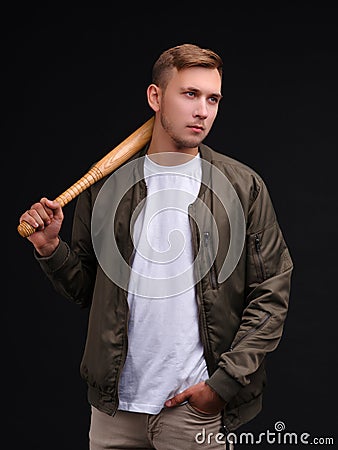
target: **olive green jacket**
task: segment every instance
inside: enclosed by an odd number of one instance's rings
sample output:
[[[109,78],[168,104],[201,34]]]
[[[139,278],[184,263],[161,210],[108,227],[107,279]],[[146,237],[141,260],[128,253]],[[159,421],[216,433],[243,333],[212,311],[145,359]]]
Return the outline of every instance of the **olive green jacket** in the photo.
[[[196,260],[196,295],[199,311],[199,323],[209,375],[207,382],[226,402],[224,413],[224,424],[228,430],[233,430],[255,417],[262,409],[262,396],[266,378],[264,363],[267,354],[276,349],[282,335],[288,308],[293,264],[279,225],[268,191],[261,177],[249,167],[202,144],[199,150],[203,162],[202,183],[198,198],[189,208],[193,244]],[[98,261],[102,247],[108,247],[101,239],[98,250],[93,243],[100,232],[98,224],[106,224],[111,213],[106,194],[97,209],[95,202],[102,188],[109,179],[111,196],[118,195],[122,198],[115,213],[110,235],[114,238],[123,259],[129,266],[134,250],[129,228],[134,210],[146,195],[146,185],[142,177],[143,164],[139,164],[146,152],[146,147],[126,163],[136,162],[129,171],[119,176],[120,169],[116,170],[114,176],[105,177],[78,195],[74,216],[71,246],[62,240],[53,255],[47,258],[36,257],[57,292],[81,306],[90,308],[87,337],[80,369],[81,375],[88,385],[88,401],[102,412],[114,414],[118,407],[118,383],[127,353],[128,339],[128,314],[127,289],[116,281]],[[232,264],[236,266],[226,276],[220,277],[228,252],[242,250],[236,261],[235,254]],[[243,247],[241,247],[241,233],[236,235],[232,224],[243,224]],[[129,188],[125,193],[118,189],[129,176]],[[93,207],[95,211],[95,237],[92,236],[92,219]],[[215,224],[218,234],[215,250],[214,246]],[[233,235],[236,239],[235,248],[231,245]],[[222,177],[214,177],[214,168]],[[116,273],[121,269],[117,258]],[[207,263],[207,272],[203,271]]]

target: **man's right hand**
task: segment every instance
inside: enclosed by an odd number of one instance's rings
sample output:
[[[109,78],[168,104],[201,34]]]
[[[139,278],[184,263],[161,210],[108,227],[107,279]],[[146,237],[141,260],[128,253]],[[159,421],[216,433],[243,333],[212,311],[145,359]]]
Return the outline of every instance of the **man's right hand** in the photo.
[[[43,197],[40,201],[32,205],[30,209],[23,213],[20,218],[20,222],[24,221],[31,225],[35,230],[35,232],[27,238],[34,246],[39,255],[46,257],[51,255],[55,250],[59,243],[59,234],[62,224],[64,216],[61,206],[57,201],[53,201]]]

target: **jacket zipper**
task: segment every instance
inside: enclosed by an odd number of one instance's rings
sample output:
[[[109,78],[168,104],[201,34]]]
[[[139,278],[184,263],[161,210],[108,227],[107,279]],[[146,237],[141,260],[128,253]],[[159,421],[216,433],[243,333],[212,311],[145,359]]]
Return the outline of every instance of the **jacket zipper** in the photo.
[[[199,313],[199,321],[201,333],[201,337],[204,350],[205,354],[205,357],[209,373],[212,373],[214,366],[213,358],[212,354],[211,347],[208,337],[207,328],[207,324],[203,301],[203,297],[201,281],[198,281],[196,285],[196,292],[197,302]],[[189,218],[192,235],[192,240],[195,257],[198,253],[198,246],[196,230],[195,224],[192,213],[194,205],[190,204],[188,210],[189,214]]]
[[[230,346],[229,351],[233,351],[233,349],[237,346],[245,339],[257,331],[264,326],[264,325],[268,320],[271,316],[271,313],[267,312],[263,317],[256,325],[251,328],[236,342],[235,342]]]
[[[116,398],[117,404],[114,411],[112,415],[115,415],[118,409],[119,397],[119,392],[120,380],[123,368],[126,360],[128,349],[128,333],[130,313],[128,302],[128,293],[125,293],[125,300],[126,314],[125,329],[124,340],[123,344],[121,361],[118,369],[115,393],[114,397]],[[131,253],[129,263],[130,267],[132,266],[132,262],[134,255],[135,249],[133,245],[133,249]],[[147,186],[148,185],[144,184],[144,191],[141,195],[143,199],[147,197]],[[140,186],[142,187],[142,183]]]
[[[212,259],[210,252],[210,248],[209,244],[210,240],[210,233],[208,232],[204,232],[204,241],[205,251],[207,255],[207,259],[208,259],[207,263],[210,269],[208,270],[210,283],[212,289],[216,289],[218,286],[217,278],[216,277],[215,268],[213,264]]]
[[[260,238],[258,234],[256,234],[255,237],[255,248],[258,260],[258,264],[260,271],[260,272],[263,282],[266,278],[266,273],[262,256],[261,251],[261,242]]]
[[[126,306],[127,310],[126,316],[124,341],[123,344],[121,361],[118,370],[117,375],[115,393],[114,391],[114,396],[117,401],[116,406],[112,414],[114,416],[118,408],[119,400],[119,389],[121,374],[126,360],[127,352],[127,348],[128,330],[129,318],[130,314],[128,306]]]

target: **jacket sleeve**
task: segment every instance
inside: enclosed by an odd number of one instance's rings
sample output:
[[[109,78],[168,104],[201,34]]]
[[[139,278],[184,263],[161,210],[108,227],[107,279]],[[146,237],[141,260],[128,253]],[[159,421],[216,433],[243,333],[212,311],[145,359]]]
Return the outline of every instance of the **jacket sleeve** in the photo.
[[[250,376],[258,369],[267,353],[275,350],[281,338],[288,309],[293,263],[279,225],[276,216],[268,191],[263,181],[258,177],[258,193],[251,205],[248,212],[246,243],[246,273],[245,280],[246,300],[239,328],[228,351],[222,354],[217,368],[207,382],[225,401],[229,401],[240,389],[250,383]]]
[[[48,257],[39,257],[35,251],[35,257],[56,291],[63,296],[83,307],[88,306],[91,302],[96,274],[97,265],[91,239],[90,219],[91,209],[91,201],[90,190],[85,190],[77,199],[74,214],[72,229],[71,245],[68,245],[61,237],[59,245],[52,255]]]

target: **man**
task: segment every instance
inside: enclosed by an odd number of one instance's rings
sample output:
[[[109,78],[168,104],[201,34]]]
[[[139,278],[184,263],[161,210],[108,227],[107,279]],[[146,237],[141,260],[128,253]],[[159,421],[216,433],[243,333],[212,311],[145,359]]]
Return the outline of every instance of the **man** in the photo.
[[[94,450],[113,448],[155,448],[159,450],[198,449],[202,442],[211,449],[226,445],[226,434],[254,418],[260,412],[265,379],[264,356],[276,348],[281,338],[288,307],[293,265],[266,187],[260,176],[249,167],[202,144],[215,120],[222,95],[222,60],[215,52],[185,43],[163,52],[154,64],[152,82],[147,90],[148,102],[155,116],[152,138],[146,146],[113,174],[84,191],[78,198],[75,211],[71,246],[59,237],[63,217],[62,209],[57,202],[43,198],[20,217],[37,230],[28,238],[34,246],[36,258],[58,292],[82,306],[90,307],[88,334],[80,372],[88,384],[88,398],[91,405],[90,448]]]

